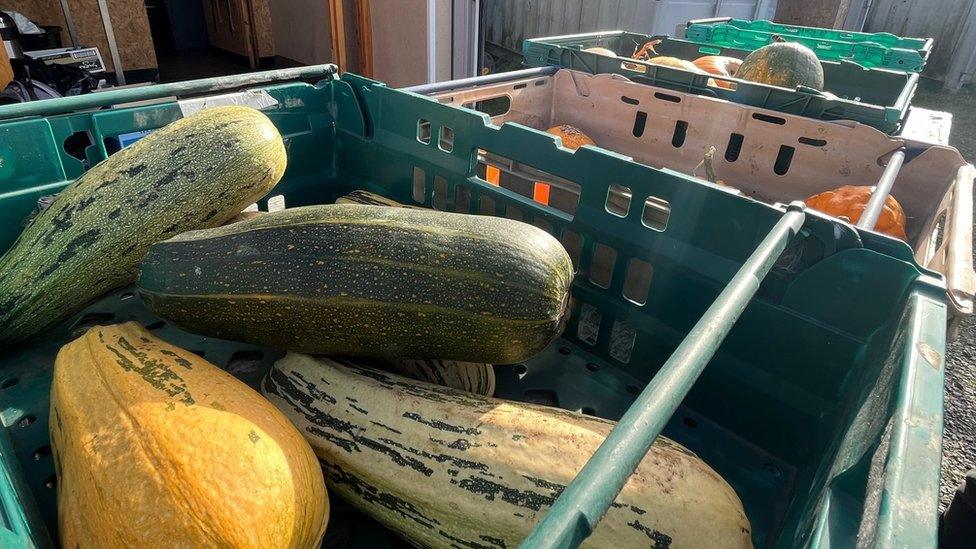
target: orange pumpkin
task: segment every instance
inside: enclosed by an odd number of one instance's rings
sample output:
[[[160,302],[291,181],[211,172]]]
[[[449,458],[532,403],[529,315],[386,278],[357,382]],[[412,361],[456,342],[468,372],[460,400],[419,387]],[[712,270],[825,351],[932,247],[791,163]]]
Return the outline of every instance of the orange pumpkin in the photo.
[[[856,225],[870,198],[873,186],[853,186],[847,185],[828,191],[810,197],[805,200],[806,205],[811,208],[836,217],[845,218]],[[907,241],[906,229],[906,216],[901,206],[893,196],[889,195],[887,198],[874,230]]]
[[[575,150],[584,145],[596,145],[593,140],[579,129],[573,126],[564,124],[552,127],[547,130],[548,133],[559,136],[562,140],[563,146],[570,149]]]
[[[741,60],[733,57],[723,56],[710,56],[701,57],[695,60],[693,64],[700,69],[711,74],[729,77],[733,76],[741,64]],[[716,85],[723,88],[730,89],[734,89],[734,84],[728,81],[716,80]]]

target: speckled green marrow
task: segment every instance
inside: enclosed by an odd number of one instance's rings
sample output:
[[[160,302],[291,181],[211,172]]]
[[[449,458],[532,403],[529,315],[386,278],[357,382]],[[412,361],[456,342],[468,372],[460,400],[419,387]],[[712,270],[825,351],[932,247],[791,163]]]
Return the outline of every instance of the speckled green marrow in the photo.
[[[380,361],[378,365],[384,369],[412,378],[487,396],[493,396],[496,382],[492,364],[466,362],[450,360],[393,358]],[[359,204],[411,208],[417,207],[405,205],[381,195],[362,190],[357,190],[335,200],[337,204]]]
[[[275,364],[263,382],[262,393],[288,416],[309,441],[324,467],[330,490],[420,547],[515,548],[545,513],[614,426],[612,422],[558,409],[488,398],[408,379],[347,362],[291,353]],[[685,448],[665,438],[659,437],[584,546],[604,548],[656,547],[729,548],[751,547],[751,528],[737,494],[713,469]]]
[[[790,42],[774,42],[752,52],[744,59],[735,76],[740,79],[793,89],[800,85],[820,90],[824,89],[824,74],[822,65],[814,52],[801,44]]]
[[[415,379],[491,397],[495,391],[496,380],[493,365],[484,363],[466,362],[451,360],[427,359],[386,358],[375,361],[372,365]],[[405,205],[380,195],[366,191],[358,190],[336,199],[336,204],[359,204],[411,208],[415,207]],[[227,223],[241,221],[263,215],[267,212],[244,212],[239,216]]]
[[[52,205],[32,220],[9,251],[0,260],[0,343],[11,343],[44,330],[85,306],[88,302],[113,289],[131,283],[136,277],[138,265],[151,244],[187,230],[220,225],[268,192],[285,173],[286,155],[281,136],[268,118],[256,110],[243,107],[222,107],[210,109],[170,124],[96,165],[59,194]]]
[[[338,204],[284,210],[219,228],[189,232],[153,246],[143,262],[138,284],[143,300],[154,312],[196,333],[303,352],[361,356],[425,358],[513,364],[537,353],[559,335],[573,277],[570,259],[558,240],[536,227],[508,219],[378,206]]]

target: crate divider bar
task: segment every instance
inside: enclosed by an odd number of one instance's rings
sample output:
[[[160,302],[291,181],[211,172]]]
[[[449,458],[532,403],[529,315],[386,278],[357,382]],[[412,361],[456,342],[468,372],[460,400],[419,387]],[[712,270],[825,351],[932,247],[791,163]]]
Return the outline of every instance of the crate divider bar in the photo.
[[[857,224],[859,228],[874,230],[887,199],[891,192],[894,183],[900,171],[905,159],[905,150],[901,149],[894,152],[891,156],[871,195]]]
[[[698,378],[758,289],[762,281],[804,223],[806,215],[802,203],[793,203],[760,243],[626,412],[604,441],[520,546],[524,549],[576,547],[591,534],[626,482]]]
[[[515,71],[498,73],[434,83],[417,85],[403,88],[400,90],[425,95],[429,95],[463,88],[493,84],[526,78],[550,76],[557,71],[560,67],[550,66],[524,69]]]

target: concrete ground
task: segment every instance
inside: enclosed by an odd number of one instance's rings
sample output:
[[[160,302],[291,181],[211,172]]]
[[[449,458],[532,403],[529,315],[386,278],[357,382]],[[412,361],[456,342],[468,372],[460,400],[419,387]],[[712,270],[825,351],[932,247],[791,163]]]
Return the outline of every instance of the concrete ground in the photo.
[[[942,468],[941,505],[944,510],[967,470],[976,468],[976,321],[972,318],[963,325],[958,338],[949,345],[947,356],[945,408],[944,452]],[[924,80],[912,103],[921,107],[954,113],[950,141],[969,162],[976,162],[976,87],[970,87],[954,94],[943,91],[939,83]]]

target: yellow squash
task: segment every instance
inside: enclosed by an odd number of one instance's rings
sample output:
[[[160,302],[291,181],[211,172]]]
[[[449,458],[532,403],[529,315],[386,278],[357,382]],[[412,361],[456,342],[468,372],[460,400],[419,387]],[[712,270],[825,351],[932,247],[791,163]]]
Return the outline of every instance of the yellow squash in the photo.
[[[308,444],[288,420],[254,390],[198,356],[160,340],[135,323],[93,328],[61,349],[57,357],[52,388],[50,429],[58,479],[58,521],[62,547],[201,547],[274,548],[318,546],[325,531],[329,506],[321,470]]]

